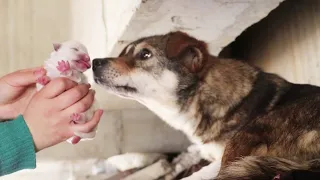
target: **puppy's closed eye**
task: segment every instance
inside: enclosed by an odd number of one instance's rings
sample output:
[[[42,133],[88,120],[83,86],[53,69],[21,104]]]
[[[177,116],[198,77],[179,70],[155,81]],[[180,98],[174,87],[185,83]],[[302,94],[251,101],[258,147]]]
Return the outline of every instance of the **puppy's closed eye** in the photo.
[[[77,48],[71,48],[75,51],[79,51],[79,49]]]

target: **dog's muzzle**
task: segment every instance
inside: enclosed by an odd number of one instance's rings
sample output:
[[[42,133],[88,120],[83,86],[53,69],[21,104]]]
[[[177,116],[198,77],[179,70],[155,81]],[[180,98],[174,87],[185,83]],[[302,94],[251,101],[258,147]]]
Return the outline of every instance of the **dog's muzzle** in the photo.
[[[101,71],[102,68],[106,65],[107,65],[110,60],[109,58],[103,58],[99,59],[101,58],[95,58],[97,59],[93,59],[92,64],[92,69],[94,72],[97,71]]]
[[[92,68],[95,82],[99,84],[100,83],[102,83],[104,81],[103,78],[104,75],[103,74],[106,68],[106,67],[111,59],[109,58],[97,58],[92,60]]]

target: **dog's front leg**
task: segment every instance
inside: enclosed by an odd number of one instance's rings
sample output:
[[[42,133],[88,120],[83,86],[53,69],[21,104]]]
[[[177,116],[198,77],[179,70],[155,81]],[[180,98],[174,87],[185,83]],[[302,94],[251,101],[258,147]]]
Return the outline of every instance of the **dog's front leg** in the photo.
[[[224,150],[224,146],[223,144],[211,142],[211,143],[204,144],[196,146],[196,148],[194,147],[190,147],[189,149],[197,149],[200,154],[201,158],[202,158],[212,163],[209,164],[209,165],[202,167],[199,171],[195,172],[191,175],[183,179],[184,180],[209,180],[214,178],[218,175],[220,168],[221,164],[221,160]]]
[[[183,180],[210,180],[215,178],[218,174],[220,170],[221,164],[221,160],[217,160],[213,162],[206,166],[205,166],[198,171],[192,174],[192,175],[182,179]]]
[[[174,170],[170,173],[166,175],[164,179],[167,180],[171,180],[173,179],[182,172],[190,168],[190,167],[199,163],[203,157],[201,155],[201,147],[198,145],[192,145],[188,147],[188,151],[186,152],[184,152],[179,155],[173,160],[173,164]]]
[[[195,144],[188,147],[188,152],[183,153],[178,156],[174,161],[174,171],[167,175],[165,179],[170,180],[174,178],[180,173],[188,169],[192,166],[197,164],[203,159],[213,163],[209,164],[206,168],[202,170],[202,169],[192,174],[195,174],[186,178],[196,179],[202,177],[215,177],[220,169],[221,159],[223,153],[224,147],[222,144],[210,143],[206,143],[208,144]],[[208,172],[211,171],[212,169],[212,172]]]

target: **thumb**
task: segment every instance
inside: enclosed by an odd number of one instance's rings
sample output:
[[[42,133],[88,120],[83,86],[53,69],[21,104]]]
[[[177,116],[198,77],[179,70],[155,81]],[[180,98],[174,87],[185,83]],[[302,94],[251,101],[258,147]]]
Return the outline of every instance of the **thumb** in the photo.
[[[17,71],[7,75],[7,76],[4,77],[4,80],[10,85],[16,87],[23,86],[27,86],[36,83],[36,80],[40,77],[45,75],[46,74],[46,70],[42,67],[36,67],[38,68],[33,68]]]

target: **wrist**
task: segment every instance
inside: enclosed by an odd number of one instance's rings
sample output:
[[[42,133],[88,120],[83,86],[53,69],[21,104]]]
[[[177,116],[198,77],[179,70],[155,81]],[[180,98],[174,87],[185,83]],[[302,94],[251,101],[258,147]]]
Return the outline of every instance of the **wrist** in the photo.
[[[35,152],[38,152],[45,148],[41,146],[39,140],[39,134],[38,136],[36,129],[38,128],[34,128],[31,120],[28,116],[23,116],[26,124],[29,130],[30,134],[32,138],[32,140],[34,147]]]

